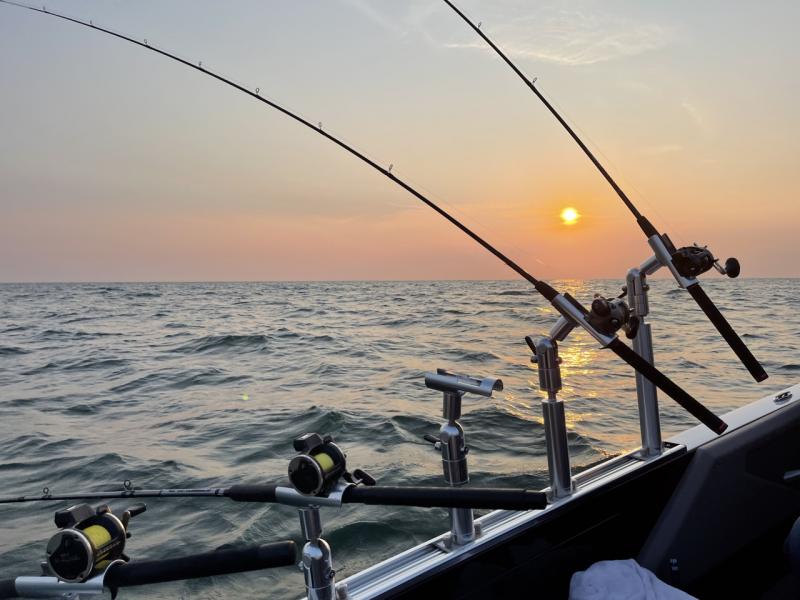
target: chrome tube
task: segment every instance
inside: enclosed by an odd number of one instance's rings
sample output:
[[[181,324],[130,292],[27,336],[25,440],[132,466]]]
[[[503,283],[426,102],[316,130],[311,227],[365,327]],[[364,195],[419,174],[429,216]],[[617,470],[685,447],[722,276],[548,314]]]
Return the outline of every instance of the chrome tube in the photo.
[[[452,486],[460,486],[468,483],[469,479],[466,455],[467,451],[463,428],[457,420],[461,415],[462,392],[456,391],[448,391],[443,394],[443,415],[447,422],[441,426],[439,437],[441,448],[444,479]],[[456,508],[450,508],[451,536],[451,544],[456,545],[462,545],[473,541],[476,536],[473,513],[472,509]]]
[[[637,371],[635,374],[641,438],[642,442],[642,453],[646,456],[653,456],[662,453],[662,439],[656,386]],[[626,278],[627,285],[628,303],[633,315],[639,319],[638,331],[633,341],[633,349],[650,364],[654,364],[651,325],[644,320],[649,313],[648,289],[644,273],[639,269],[634,268],[629,271]],[[649,266],[648,262],[652,263],[652,259],[643,265],[645,269]]]
[[[306,542],[302,550],[301,568],[304,574],[308,600],[336,600],[335,572],[333,566],[330,545],[320,537],[322,533],[321,519],[318,507],[312,506],[299,509],[301,529]]]
[[[562,386],[557,341],[549,337],[542,337],[534,342],[536,352],[534,358],[538,368],[540,389],[547,393],[547,398],[542,400],[542,411],[545,429],[546,445],[551,494],[554,499],[566,497],[572,493],[574,488],[571,472],[564,403],[556,397]]]

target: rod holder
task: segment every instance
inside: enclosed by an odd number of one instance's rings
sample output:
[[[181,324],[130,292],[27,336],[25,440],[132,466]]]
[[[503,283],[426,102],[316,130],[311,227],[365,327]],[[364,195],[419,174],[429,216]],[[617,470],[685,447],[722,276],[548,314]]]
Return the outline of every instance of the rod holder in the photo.
[[[564,403],[557,398],[557,393],[561,390],[562,384],[560,366],[561,359],[558,355],[558,342],[552,337],[548,336],[535,339],[525,338],[534,353],[531,360],[538,368],[540,390],[546,392],[547,397],[542,400],[542,411],[545,429],[546,445],[551,494],[554,500],[572,495],[575,486],[571,474],[570,461]]]
[[[654,364],[651,326],[645,319],[649,313],[649,302],[648,298],[649,286],[646,280],[647,271],[653,272],[658,269],[654,265],[656,261],[654,256],[643,263],[641,267],[631,269],[626,275],[626,287],[628,303],[633,315],[640,319],[637,333],[633,340],[633,349],[647,362]],[[657,392],[657,388],[653,383],[638,372],[635,375],[642,447],[642,455],[647,456],[655,456],[660,454],[663,448]]]
[[[440,428],[438,439],[427,435],[425,440],[434,441],[434,447],[441,451],[444,479],[452,487],[465,485],[469,480],[467,461],[468,448],[466,444],[464,430],[458,420],[461,416],[462,398],[465,393],[472,393],[491,398],[494,391],[503,390],[503,384],[500,379],[490,378],[478,378],[451,373],[443,369],[438,369],[436,373],[426,373],[425,378],[426,387],[443,392],[443,416],[446,421]],[[463,508],[449,508],[451,526],[450,545],[459,546],[474,541],[480,532],[475,527],[473,509]]]
[[[329,545],[322,537],[322,527],[319,506],[307,506],[298,509],[302,533],[306,541],[302,550],[302,556],[300,566],[304,576],[308,600],[344,600],[348,598],[346,587],[336,585],[331,550]]]

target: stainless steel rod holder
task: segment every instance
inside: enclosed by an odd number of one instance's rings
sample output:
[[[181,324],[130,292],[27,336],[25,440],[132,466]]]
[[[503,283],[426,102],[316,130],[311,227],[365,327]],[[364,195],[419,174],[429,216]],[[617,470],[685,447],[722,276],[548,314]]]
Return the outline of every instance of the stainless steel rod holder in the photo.
[[[440,429],[439,440],[441,447],[443,470],[444,478],[450,486],[460,486],[468,483],[469,477],[467,463],[467,449],[463,427],[457,420],[461,415],[461,405],[463,392],[457,391],[445,391],[443,397],[443,415],[447,420]],[[451,527],[451,543],[457,546],[472,542],[476,537],[473,509],[449,508]]]
[[[344,600],[347,596],[345,587],[337,590],[330,546],[325,540],[321,539],[322,531],[321,518],[318,506],[309,506],[298,509],[302,533],[306,541],[302,551],[302,557],[300,566],[304,574],[307,598],[309,600]]]
[[[659,267],[654,267],[655,256],[647,261],[639,268],[631,269],[626,276],[627,292],[627,298],[632,314],[639,319],[638,331],[633,341],[633,348],[639,355],[650,363],[654,365],[651,325],[644,320],[649,313],[648,286],[646,280],[646,273],[655,271]],[[659,455],[663,449],[657,393],[657,389],[654,384],[637,372],[636,376],[636,385],[642,447],[642,455],[647,456]]]
[[[490,398],[494,391],[503,390],[503,384],[501,380],[493,378],[479,378],[453,373],[439,368],[436,373],[427,373],[425,377],[426,387],[443,392],[443,415],[445,422],[440,428],[438,440],[432,436],[424,436],[427,441],[435,442],[435,447],[441,451],[444,479],[451,486],[460,486],[469,482],[467,462],[468,448],[465,441],[464,431],[458,420],[461,416],[462,398],[466,392]],[[448,546],[459,546],[472,542],[480,535],[480,529],[475,525],[473,510],[462,508],[449,508],[451,531]]]
[[[560,360],[557,341],[551,337],[542,337],[534,341],[535,353],[531,360],[537,363],[540,389],[548,394],[542,401],[542,410],[545,429],[546,445],[551,494],[554,499],[562,498],[570,495],[574,490],[574,482],[571,475],[570,461],[564,403],[556,397],[561,388]]]

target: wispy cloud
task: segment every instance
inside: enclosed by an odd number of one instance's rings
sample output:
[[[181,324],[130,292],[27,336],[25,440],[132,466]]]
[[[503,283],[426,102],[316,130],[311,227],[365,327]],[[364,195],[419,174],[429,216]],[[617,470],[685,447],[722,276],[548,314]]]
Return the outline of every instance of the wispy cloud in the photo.
[[[406,29],[400,25],[400,23],[390,18],[386,13],[375,6],[375,3],[368,0],[344,0],[344,2],[363,14],[368,18],[383,28],[398,34],[403,34],[407,33]]]
[[[646,147],[641,151],[647,155],[657,155],[672,154],[684,151],[684,146],[677,144],[662,144],[662,145]]]
[[[590,0],[558,0],[547,4],[520,2],[516,0],[502,0],[480,6],[480,12],[472,15],[476,21],[483,21],[484,27],[490,28],[492,36],[510,56],[574,66],[593,64],[637,55],[666,46],[673,37],[670,29],[662,25],[610,13],[608,7]],[[397,4],[396,0],[343,0],[381,26],[395,33],[405,34],[413,31],[434,44],[448,48],[486,50],[486,45],[456,21],[442,2],[410,0]]]
[[[686,100],[681,103],[681,106],[695,125],[704,133],[709,133],[711,129],[709,122],[700,109],[694,104]]]
[[[589,65],[634,56],[666,46],[672,38],[671,31],[662,25],[638,21],[630,18],[611,14],[602,10],[579,9],[572,7],[548,5],[539,7],[530,14],[519,16],[502,24],[492,25],[492,35],[511,56],[526,58],[572,66]],[[485,48],[483,44],[473,41],[461,43],[448,43],[444,45],[454,48]]]

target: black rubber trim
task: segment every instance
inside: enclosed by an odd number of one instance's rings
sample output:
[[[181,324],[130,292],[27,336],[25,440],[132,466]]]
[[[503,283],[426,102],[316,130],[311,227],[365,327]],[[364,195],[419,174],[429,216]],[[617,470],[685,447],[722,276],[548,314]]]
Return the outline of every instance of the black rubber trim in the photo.
[[[103,585],[111,589],[227,574],[276,567],[294,565],[296,560],[296,547],[293,541],[287,541],[240,549],[224,550],[163,560],[137,561],[112,565],[106,573]]]
[[[649,380],[687,411],[714,432],[721,435],[727,428],[727,424],[656,368],[634,351],[617,337],[607,346],[623,360]]]
[[[547,496],[542,492],[519,489],[428,487],[352,486],[345,489],[342,496],[342,503],[361,503],[365,504],[428,507],[522,510],[541,509],[547,507]]]
[[[235,501],[242,502],[276,502],[276,490],[278,486],[275,484],[267,485],[235,485],[229,488],[225,492],[225,496]]]
[[[698,282],[685,288],[690,294],[731,348],[756,381],[761,382],[769,377],[761,365],[713,302],[706,294]]]
[[[19,597],[16,590],[15,585],[15,579],[5,579],[0,581],[0,599],[11,598],[15,598]]]

